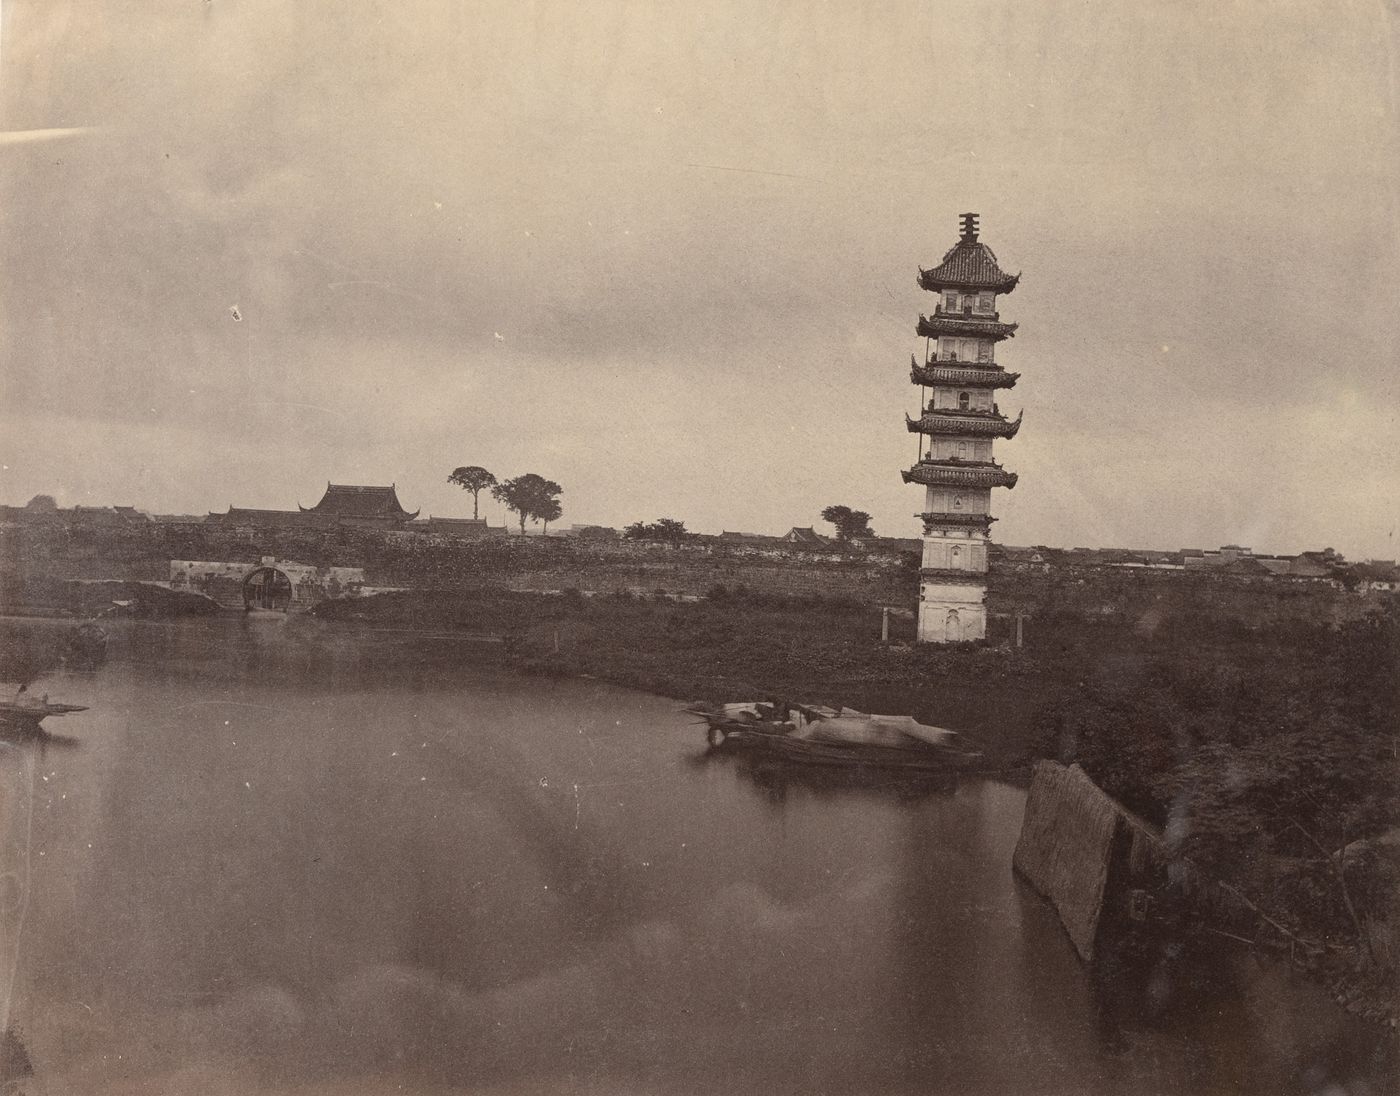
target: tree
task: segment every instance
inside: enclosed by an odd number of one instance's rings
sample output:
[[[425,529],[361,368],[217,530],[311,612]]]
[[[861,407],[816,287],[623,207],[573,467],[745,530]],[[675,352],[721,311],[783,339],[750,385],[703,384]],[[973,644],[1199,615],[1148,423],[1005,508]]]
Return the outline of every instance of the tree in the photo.
[[[546,498],[533,516],[543,523],[543,529],[546,535],[549,521],[557,520],[562,514],[562,506],[557,498]]]
[[[494,474],[481,466],[463,466],[455,469],[448,477],[448,482],[455,484],[473,493],[473,520],[479,518],[479,495],[482,490],[496,485],[498,481]]]
[[[499,483],[491,487],[491,495],[518,515],[522,536],[524,532],[526,520],[542,520],[546,522],[555,520],[562,515],[562,506],[557,497],[563,491],[560,485],[534,473],[528,473]]]
[[[53,496],[46,494],[39,494],[32,497],[26,505],[26,509],[32,511],[40,511],[51,512],[56,510],[56,503]]]
[[[636,522],[626,527],[623,532],[624,537],[635,540],[664,541],[674,545],[680,543],[690,535],[686,529],[683,521],[669,518],[660,518],[656,522],[650,523]]]
[[[834,525],[838,540],[847,541],[860,537],[873,537],[874,533],[869,524],[870,514],[842,505],[830,505],[821,511],[822,519]]]

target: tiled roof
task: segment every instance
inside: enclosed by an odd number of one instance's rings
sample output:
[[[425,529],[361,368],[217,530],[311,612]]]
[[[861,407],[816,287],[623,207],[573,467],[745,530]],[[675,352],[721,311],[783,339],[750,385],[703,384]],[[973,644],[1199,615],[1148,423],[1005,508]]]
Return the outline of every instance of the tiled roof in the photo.
[[[971,468],[934,462],[921,461],[912,468],[901,473],[905,482],[934,486],[971,487],[994,487],[999,486],[1014,487],[1018,478],[1016,474],[994,467]]]
[[[911,362],[911,383],[925,386],[948,385],[972,388],[1013,388],[1020,376],[1016,373],[1010,373],[998,366],[981,366],[959,363],[930,363],[923,365]]]
[[[281,525],[304,525],[308,522],[305,513],[301,511],[294,511],[248,508],[230,506],[225,514],[208,513],[207,521],[248,524]]]
[[[932,435],[974,436],[1012,438],[1018,433],[1023,418],[1023,412],[1013,421],[1009,421],[1002,415],[981,414],[950,410],[946,411],[927,411],[918,419],[911,419],[906,415],[907,431]]]
[[[418,512],[409,513],[400,505],[394,485],[385,487],[375,486],[337,485],[328,483],[327,489],[321,500],[313,508],[301,508],[307,512],[313,512],[336,517],[359,518],[384,518],[396,520],[408,520],[416,517]]]
[[[917,515],[924,521],[926,533],[932,527],[955,525],[972,526],[987,529],[991,522],[999,520],[989,515],[958,512],[928,512]]]
[[[1010,293],[1017,285],[1020,275],[1009,275],[1002,271],[992,250],[983,243],[963,238],[946,253],[938,266],[930,270],[920,269],[918,281],[924,289],[934,291],[947,287],[987,288],[1003,293]]]
[[[929,316],[921,315],[916,327],[916,334],[921,337],[936,337],[942,335],[976,337],[997,341],[1014,336],[1018,325],[1002,323],[991,320],[979,320],[974,317],[952,317],[937,314]]]

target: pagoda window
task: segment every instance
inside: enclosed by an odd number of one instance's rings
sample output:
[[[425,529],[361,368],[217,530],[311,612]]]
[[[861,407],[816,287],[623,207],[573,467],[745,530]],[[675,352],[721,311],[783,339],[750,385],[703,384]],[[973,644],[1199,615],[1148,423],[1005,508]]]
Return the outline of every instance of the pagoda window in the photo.
[[[952,508],[955,510],[961,510],[963,505],[962,500],[962,496],[958,494],[954,494],[952,497]]]
[[[956,311],[958,306],[958,294],[954,291],[946,291],[944,294],[944,309],[949,312]]]
[[[958,408],[964,410],[969,409],[971,402],[971,398],[969,392],[959,392],[958,397]]]
[[[991,343],[987,342],[979,341],[977,347],[977,362],[989,363],[993,361],[993,348]]]
[[[958,459],[965,460],[967,456],[967,443],[960,441],[958,444]]]
[[[994,310],[994,304],[995,296],[994,292],[984,291],[978,294],[977,307],[978,311],[985,312],[990,312]]]

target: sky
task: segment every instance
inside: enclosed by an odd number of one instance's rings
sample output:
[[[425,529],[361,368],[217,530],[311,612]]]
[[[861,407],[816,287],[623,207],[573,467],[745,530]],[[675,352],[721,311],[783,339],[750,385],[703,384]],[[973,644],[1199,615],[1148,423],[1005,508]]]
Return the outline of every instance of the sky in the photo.
[[[445,481],[456,465],[483,464],[502,478],[535,471],[563,484],[564,525],[678,518],[697,531],[783,532],[837,503],[869,511],[880,534],[917,537],[923,490],[900,481],[917,448],[902,419],[919,401],[907,373],[919,312],[934,305],[914,280],[956,241],[960,212],[980,212],[983,239],[1022,281],[1000,312],[1021,326],[997,357],[1022,380],[998,402],[1025,425],[996,455],[1021,483],[993,494],[997,541],[1058,546],[1336,548],[1352,558],[1394,558],[1400,478],[1400,96],[1398,0],[1231,3],[1190,0],[688,3],[206,0],[0,0],[0,501],[53,493],[61,504],[130,504],[166,514],[314,504],[328,483],[396,484],[405,506],[438,516],[471,515],[471,497]]]

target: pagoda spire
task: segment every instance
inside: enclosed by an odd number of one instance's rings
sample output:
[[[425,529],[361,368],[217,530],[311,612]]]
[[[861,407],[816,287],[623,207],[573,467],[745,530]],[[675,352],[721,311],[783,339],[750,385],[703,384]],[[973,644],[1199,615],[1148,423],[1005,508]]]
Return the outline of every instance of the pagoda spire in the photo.
[[[1019,375],[1005,371],[995,358],[998,345],[1015,334],[1017,324],[1001,322],[997,297],[1014,290],[1021,276],[1005,274],[991,249],[979,241],[979,214],[961,214],[959,239],[936,267],[919,271],[919,285],[937,298],[931,315],[920,315],[915,332],[924,339],[923,362],[912,360],[910,380],[921,389],[920,415],[906,420],[907,430],[919,436],[919,460],[902,474],[905,482],[921,485],[925,490],[918,626],[920,642],[955,642],[981,640],[986,636],[986,576],[993,487],[1014,487],[1018,477],[993,460],[993,440],[1014,438],[1021,425],[1021,415],[1008,419],[996,402],[996,390],[1013,388]]]

